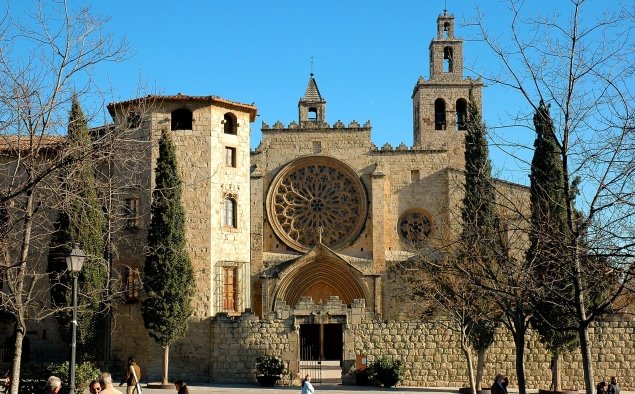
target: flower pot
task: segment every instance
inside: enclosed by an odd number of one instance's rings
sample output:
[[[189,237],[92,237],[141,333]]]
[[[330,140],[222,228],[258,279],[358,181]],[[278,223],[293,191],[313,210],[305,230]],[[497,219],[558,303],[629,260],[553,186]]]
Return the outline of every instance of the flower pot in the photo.
[[[273,387],[279,379],[281,377],[277,376],[267,375],[263,375],[261,376],[257,376],[257,379],[259,383],[262,387]]]

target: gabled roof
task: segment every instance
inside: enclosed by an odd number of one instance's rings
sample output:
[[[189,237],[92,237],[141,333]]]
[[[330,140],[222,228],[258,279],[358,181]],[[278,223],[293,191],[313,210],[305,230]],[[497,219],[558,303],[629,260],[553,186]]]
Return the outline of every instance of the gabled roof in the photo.
[[[112,117],[114,113],[115,108],[120,108],[135,105],[151,103],[172,102],[209,102],[235,108],[249,113],[251,122],[255,121],[257,111],[257,107],[252,104],[246,104],[229,100],[216,96],[192,96],[179,94],[175,95],[168,95],[164,96],[160,95],[150,95],[119,102],[110,103],[107,107]]]
[[[311,73],[310,76],[305,94],[301,101],[324,101],[324,100],[320,93],[316,82],[313,73]]]

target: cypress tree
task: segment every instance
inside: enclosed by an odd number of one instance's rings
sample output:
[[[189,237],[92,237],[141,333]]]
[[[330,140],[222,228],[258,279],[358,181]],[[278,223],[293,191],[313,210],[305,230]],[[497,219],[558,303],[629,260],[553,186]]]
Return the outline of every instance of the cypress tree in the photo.
[[[79,276],[78,318],[79,342],[83,347],[84,356],[95,359],[99,348],[97,344],[97,329],[103,305],[103,290],[108,279],[107,267],[104,263],[104,238],[106,222],[98,195],[93,162],[82,156],[91,150],[92,142],[87,122],[77,96],[73,94],[68,126],[68,150],[77,158],[77,165],[64,172],[60,178],[65,202],[59,211],[49,250],[48,265],[51,282],[51,299],[54,306],[67,306],[71,304],[71,279],[69,274],[65,273],[66,267],[65,257],[69,255],[74,243],[78,243],[88,257]],[[70,313],[58,313],[58,320],[63,337],[67,338]]]
[[[552,359],[552,383],[555,390],[560,390],[559,363],[561,354],[576,347],[578,343],[578,335],[570,328],[576,326],[575,318],[568,306],[573,296],[573,288],[568,273],[571,268],[568,257],[567,247],[570,236],[567,223],[562,156],[560,148],[555,138],[555,128],[547,106],[541,101],[535,113],[533,120],[536,132],[535,149],[532,161],[530,178],[531,226],[529,235],[530,246],[527,252],[527,260],[532,270],[538,289],[531,324],[538,332],[541,341],[550,352]]]
[[[152,193],[151,220],[148,236],[149,253],[146,258],[144,270],[144,284],[148,297],[142,304],[142,314],[145,326],[149,331],[150,336],[164,348],[163,374],[162,382],[167,385],[168,379],[169,344],[185,336],[188,325],[188,320],[192,313],[191,300],[194,290],[194,273],[192,264],[186,249],[185,222],[185,212],[181,200],[182,184],[178,170],[175,149],[168,131],[163,130],[159,143],[159,154],[155,171],[155,188]]]
[[[469,90],[468,117],[466,125],[465,144],[465,195],[463,201],[462,212],[463,227],[461,241],[461,258],[468,262],[472,259],[478,259],[489,264],[496,264],[505,253],[500,231],[500,222],[496,212],[495,197],[495,192],[491,177],[491,163],[489,159],[488,146],[486,137],[487,131],[471,89]],[[478,351],[477,373],[475,385],[475,389],[480,389],[482,377],[485,350],[493,343],[494,332],[498,324],[499,316],[491,309],[493,305],[484,303],[477,306],[480,310],[474,315],[478,317],[470,321],[469,339],[474,349]]]

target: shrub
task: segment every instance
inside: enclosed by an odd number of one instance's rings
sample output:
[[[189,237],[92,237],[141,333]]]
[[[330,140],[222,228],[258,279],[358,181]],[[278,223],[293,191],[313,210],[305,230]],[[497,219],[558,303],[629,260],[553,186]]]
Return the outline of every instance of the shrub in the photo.
[[[275,356],[261,356],[256,359],[256,368],[259,375],[270,376],[278,376],[286,372],[285,364],[281,357]]]
[[[77,365],[75,373],[75,393],[80,394],[88,387],[88,385],[91,381],[99,379],[101,372],[99,368],[93,363],[87,361]],[[69,375],[69,362],[64,362],[62,363],[53,363],[48,365],[47,369],[49,374],[57,376],[66,384],[68,384],[70,380]]]
[[[371,364],[370,369],[370,375],[379,381],[385,387],[391,387],[396,385],[401,380],[403,371],[403,366],[400,360],[391,360],[385,357],[383,357]]]

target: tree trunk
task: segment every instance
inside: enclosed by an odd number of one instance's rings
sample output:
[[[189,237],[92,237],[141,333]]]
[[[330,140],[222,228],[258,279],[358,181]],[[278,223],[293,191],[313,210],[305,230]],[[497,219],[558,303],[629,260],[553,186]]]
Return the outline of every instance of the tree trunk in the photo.
[[[588,326],[584,326],[579,329],[580,347],[581,354],[582,358],[582,363],[584,375],[585,387],[585,394],[593,394],[594,390],[593,369],[591,350],[589,345],[589,341]]]
[[[517,376],[518,384],[518,388],[519,394],[526,394],[526,387],[524,368],[524,357],[525,335],[524,322],[518,322],[521,324],[517,324],[515,332],[513,332],[513,337],[516,349],[515,366]]]
[[[16,273],[15,281],[11,289],[14,299],[14,314],[16,318],[15,340],[14,347],[14,354],[12,367],[11,388],[11,393],[19,393],[20,376],[22,349],[23,341],[26,331],[26,325],[24,319],[26,305],[23,304],[23,299],[25,275],[31,241],[32,226],[33,204],[34,199],[32,191],[28,191],[25,207],[24,224],[24,230],[20,254],[20,265]]]
[[[468,340],[467,335],[464,328],[461,331],[461,349],[465,356],[466,357],[467,369],[471,391],[471,394],[476,394],[477,387],[476,386],[474,374],[472,353],[470,348],[468,345]]]
[[[169,382],[168,377],[169,357],[169,345],[164,346],[163,363],[162,385],[167,385]]]
[[[10,393],[18,393],[20,380],[20,371],[22,350],[22,346],[25,333],[24,327],[20,328],[16,328],[15,332],[14,353],[12,365],[11,386]]]
[[[482,387],[482,382],[484,366],[484,362],[485,354],[487,349],[479,349],[477,353],[477,362],[476,381],[475,379],[477,390],[480,390]]]
[[[555,352],[552,356],[551,362],[552,382],[551,386],[552,390],[561,391],[561,357],[560,353]]]

